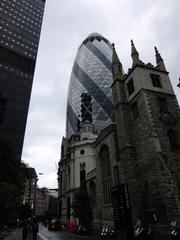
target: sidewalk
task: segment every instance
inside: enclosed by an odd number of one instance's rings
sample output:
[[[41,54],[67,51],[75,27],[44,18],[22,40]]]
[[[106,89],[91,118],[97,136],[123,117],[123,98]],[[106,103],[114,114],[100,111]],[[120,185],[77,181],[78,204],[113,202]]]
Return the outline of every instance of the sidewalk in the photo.
[[[0,240],[2,240],[7,236],[11,234],[12,230],[8,229],[9,230],[0,231]]]
[[[7,233],[8,235],[7,234],[4,238],[0,238],[0,239],[7,240],[22,240],[22,230],[21,228],[19,229],[14,230],[11,232]],[[32,240],[32,236],[30,232],[28,235],[28,236],[27,240]],[[41,240],[41,239],[38,235],[37,240]]]

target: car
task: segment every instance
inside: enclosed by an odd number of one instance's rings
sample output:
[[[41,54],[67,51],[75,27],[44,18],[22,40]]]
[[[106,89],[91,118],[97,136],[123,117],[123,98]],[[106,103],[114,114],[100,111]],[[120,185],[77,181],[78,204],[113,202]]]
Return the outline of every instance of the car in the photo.
[[[62,229],[62,224],[60,219],[52,219],[49,225],[48,226],[48,230],[53,231],[57,231]]]

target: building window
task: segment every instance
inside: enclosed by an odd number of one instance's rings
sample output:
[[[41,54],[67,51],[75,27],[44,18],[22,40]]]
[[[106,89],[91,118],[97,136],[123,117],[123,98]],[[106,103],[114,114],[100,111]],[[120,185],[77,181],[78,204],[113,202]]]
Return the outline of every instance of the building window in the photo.
[[[166,112],[164,114],[163,112],[160,116],[160,120],[169,127],[172,127],[175,122],[175,120],[171,114]]]
[[[135,90],[134,87],[133,79],[130,79],[128,83],[127,84],[128,95],[130,96],[134,91]]]
[[[70,189],[71,177],[71,173],[70,166],[68,166],[68,189]]]
[[[81,148],[80,153],[82,156],[85,152],[85,150],[83,149],[82,150]]]
[[[82,187],[83,183],[85,183],[86,179],[86,164],[84,163],[80,163],[80,184]]]
[[[115,165],[113,169],[114,181],[115,185],[119,185],[119,170],[117,165],[116,166]]]
[[[89,184],[89,192],[91,205],[95,205],[96,203],[96,186],[94,182],[95,181],[91,181]]]
[[[2,93],[0,93],[0,125],[4,124],[3,123],[5,112],[7,104],[7,99],[2,96]]]
[[[133,114],[134,119],[138,118],[139,114],[139,111],[137,102],[135,102],[131,105],[131,109]]]
[[[102,178],[103,192],[104,200],[104,204],[110,204],[111,202],[111,181],[112,179],[110,166],[109,155],[109,151],[107,146],[103,146],[100,151],[100,157],[99,155],[101,162]]]
[[[152,74],[151,72],[150,76],[152,81],[153,86],[155,87],[162,88],[161,79],[160,80],[160,75],[156,74]]]
[[[172,148],[177,148],[178,146],[176,133],[173,129],[169,129],[167,133],[167,135],[169,139],[170,144]]]
[[[160,97],[157,98],[158,101],[160,112],[168,112],[168,110],[166,98]]]

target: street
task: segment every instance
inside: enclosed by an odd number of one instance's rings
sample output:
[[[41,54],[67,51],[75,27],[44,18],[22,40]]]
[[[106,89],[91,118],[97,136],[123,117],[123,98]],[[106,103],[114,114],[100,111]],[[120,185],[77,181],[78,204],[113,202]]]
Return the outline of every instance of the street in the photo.
[[[47,228],[40,224],[39,227],[39,231],[38,236],[39,236],[41,240],[77,240],[84,239],[89,240],[93,238],[91,237],[83,236],[79,236],[68,232],[66,231],[59,231],[53,232],[55,231],[49,231]]]
[[[95,238],[85,236],[81,236],[70,233],[66,231],[59,231],[53,232],[55,231],[50,231],[45,227],[41,224],[39,224],[39,228],[38,239],[36,240],[82,240],[80,239],[87,240],[92,240]],[[8,240],[21,240],[22,238],[22,229],[17,229],[13,231],[4,238],[1,239]],[[32,237],[30,233],[27,240],[32,240]]]

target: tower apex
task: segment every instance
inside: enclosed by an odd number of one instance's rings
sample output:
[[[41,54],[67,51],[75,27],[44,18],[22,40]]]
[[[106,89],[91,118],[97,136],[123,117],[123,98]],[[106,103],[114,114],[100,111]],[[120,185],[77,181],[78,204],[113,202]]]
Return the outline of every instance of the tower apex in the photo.
[[[155,51],[155,54],[156,58],[157,68],[159,68],[161,70],[166,71],[166,70],[163,59],[160,54],[156,46],[154,47]]]
[[[131,55],[133,62],[132,66],[133,64],[133,66],[137,64],[138,63],[140,63],[139,54],[136,48],[135,47],[133,40],[131,38]]]
[[[122,65],[120,61],[116,52],[114,43],[112,44],[113,48],[112,61],[112,66],[113,78],[116,79],[122,79],[123,72],[122,67]]]

